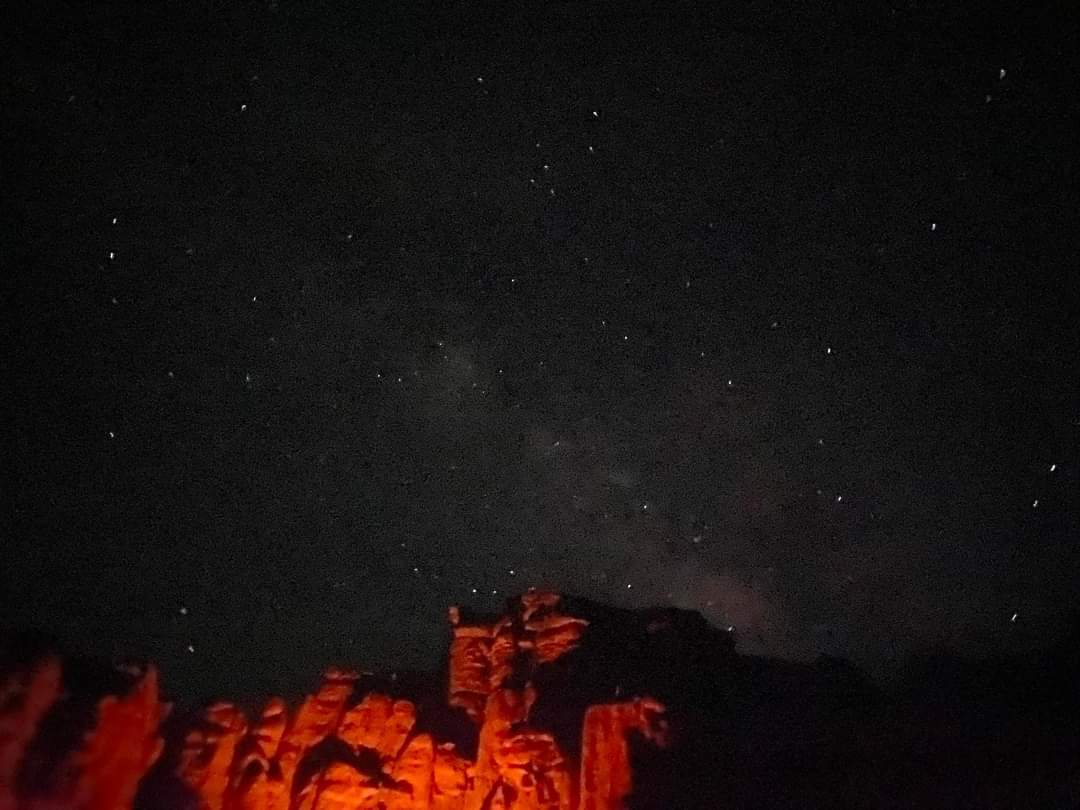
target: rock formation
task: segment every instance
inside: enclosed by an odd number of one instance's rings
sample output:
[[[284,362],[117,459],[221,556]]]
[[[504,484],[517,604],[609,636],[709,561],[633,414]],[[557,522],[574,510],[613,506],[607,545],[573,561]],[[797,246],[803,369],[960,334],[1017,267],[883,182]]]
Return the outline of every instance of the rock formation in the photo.
[[[450,705],[463,708],[474,719],[480,719],[487,698],[492,692],[502,687],[514,672],[530,673],[542,664],[551,663],[577,647],[588,623],[585,619],[561,613],[559,595],[543,591],[529,591],[521,596],[516,611],[493,622],[465,621],[459,608],[452,607],[449,614],[453,637],[450,650],[448,696]]]
[[[259,810],[270,805],[281,788],[280,775],[276,768],[271,771],[271,762],[278,749],[288,719],[287,706],[280,698],[274,698],[264,707],[259,720],[250,734],[239,743],[231,769],[229,784],[229,793],[234,810]],[[181,779],[187,778],[181,769]]]
[[[81,748],[72,758],[70,771],[77,776],[70,791],[68,807],[89,810],[115,810],[132,806],[140,781],[161,754],[165,742],[159,735],[159,728],[169,708],[160,702],[156,669],[149,667],[127,694],[120,696],[108,695],[99,704],[96,726],[86,738]]]
[[[48,656],[9,676],[2,690],[4,698],[0,703],[0,806],[4,810],[44,810],[51,807],[66,810],[123,810],[132,806],[139,784],[161,754],[163,742],[158,730],[170,707],[160,702],[156,669],[126,670],[115,673],[127,682],[123,693],[101,696],[90,715],[90,725],[75,737],[75,745],[67,750],[39,750],[32,785],[24,787],[20,772],[29,758],[27,754],[37,743],[43,727],[52,716],[76,716],[71,696],[61,691],[62,671],[57,659]]]
[[[381,762],[385,763],[394,761],[402,750],[408,737],[416,722],[416,708],[410,701],[396,700],[378,693],[369,693],[363,700],[344,715],[336,735],[354,749],[367,748],[377,753]]]
[[[625,703],[592,706],[586,712],[584,720],[580,780],[580,799],[579,810],[622,810],[633,788],[633,780],[628,735],[635,731],[644,738],[662,746],[667,742],[667,728],[663,717],[664,707],[656,701],[648,699],[636,699]]]
[[[564,750],[553,731],[536,725],[531,715],[538,696],[533,677],[580,646],[589,621],[563,611],[559,595],[532,590],[515,601],[506,615],[486,620],[466,619],[457,607],[449,611],[452,637],[447,688],[448,705],[463,710],[477,727],[476,757],[461,756],[454,742],[438,740],[417,728],[420,717],[415,703],[374,691],[362,692],[352,671],[332,670],[290,721],[281,702],[269,704],[251,730],[231,704],[213,704],[189,733],[177,767],[179,778],[199,795],[200,807],[209,810],[536,810],[619,810],[633,787],[627,733],[636,732],[660,744],[660,704],[643,696],[620,703],[594,706],[577,718],[581,751],[580,762]],[[604,774],[591,775],[594,768],[606,769]]]
[[[307,788],[317,780],[294,786],[298,768],[304,756],[318,744],[334,733],[345,711],[347,701],[351,695],[357,676],[354,672],[334,668],[327,672],[318,691],[307,698],[298,711],[292,723],[288,725],[279,745],[273,761],[276,766],[277,784],[266,810],[291,810],[294,788],[302,789]]]
[[[61,664],[54,656],[48,656],[22,671],[16,672],[7,678],[0,688],[0,783],[0,810],[12,810],[18,806],[15,790],[19,764],[36,733],[42,718],[59,696],[61,684]]]
[[[1072,637],[1051,653],[992,664],[928,661],[930,675],[914,674],[896,699],[880,694],[856,669],[832,659],[810,664],[735,655],[731,637],[695,613],[670,609],[628,611],[533,591],[510,603],[505,616],[487,618],[451,611],[452,652],[447,673],[388,678],[331,669],[307,699],[290,704],[277,698],[246,712],[233,703],[213,702],[200,714],[174,719],[162,730],[166,712],[153,668],[119,670],[42,653],[40,644],[0,641],[0,810],[632,810],[706,810],[759,807],[1052,807],[1077,806],[1075,689],[1079,644]],[[1013,726],[1006,737],[986,722],[986,706],[996,705]],[[162,736],[170,741],[160,758]]]
[[[191,797],[184,810],[610,810],[624,809],[634,783],[628,734],[664,746],[663,705],[646,695],[614,685],[610,642],[583,671],[573,669],[572,654],[588,649],[590,620],[566,608],[559,594],[532,590],[511,603],[505,616],[481,619],[450,609],[451,642],[444,710],[368,688],[354,671],[329,669],[316,690],[293,711],[280,699],[273,699],[250,721],[236,705],[222,701],[211,704],[186,729],[168,759],[172,782]],[[70,752],[56,758],[45,778],[21,779],[26,753],[65,698],[58,660],[48,657],[8,678],[0,694],[0,810],[129,810],[140,781],[161,754],[160,725],[167,709],[158,699],[157,673],[152,668],[127,674],[126,687],[99,700],[91,727]],[[167,804],[149,802],[157,810]]]
[[[204,714],[203,721],[190,730],[185,738],[178,771],[183,782],[200,796],[200,810],[223,810],[230,781],[230,770],[236,757],[237,747],[247,731],[247,722],[244,716],[232,703],[219,702],[210,706]]]
[[[431,793],[431,810],[459,810],[464,804],[464,798],[469,788],[471,779],[469,771],[470,767],[469,761],[458,755],[454,743],[444,743],[436,747],[434,754]]]

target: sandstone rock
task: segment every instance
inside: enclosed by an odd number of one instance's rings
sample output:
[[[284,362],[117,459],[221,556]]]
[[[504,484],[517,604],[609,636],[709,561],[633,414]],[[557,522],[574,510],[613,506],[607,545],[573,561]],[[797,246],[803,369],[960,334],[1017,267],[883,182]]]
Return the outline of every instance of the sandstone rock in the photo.
[[[281,802],[281,798],[284,794],[279,769],[270,765],[285,731],[288,720],[287,706],[283,700],[274,697],[263,709],[259,720],[252,732],[239,744],[233,769],[229,793],[231,800],[228,805],[236,810],[260,810]]]
[[[510,613],[492,624],[463,622],[460,609],[453,607],[449,610],[453,636],[450,653],[449,704],[464,709],[475,722],[483,723],[483,707],[487,698],[492,692],[509,684],[513,676],[528,678],[535,667],[553,662],[578,646],[589,623],[584,619],[563,614],[559,611],[561,596],[553,592],[531,589],[520,597]]]
[[[507,684],[514,671],[514,666],[519,646],[519,639],[515,630],[513,617],[509,616],[501,618],[493,628],[491,645],[489,651],[489,664],[488,668],[489,694]]]
[[[373,810],[378,807],[381,791],[380,783],[345,763],[335,761],[324,770],[320,778],[318,795],[314,806],[315,810],[357,810],[361,808]]]
[[[15,787],[19,766],[26,748],[35,736],[40,721],[59,697],[61,685],[61,664],[55,656],[49,656],[35,663],[25,671],[15,673],[0,686],[0,810],[12,810],[16,805]]]
[[[398,790],[388,792],[386,799],[386,810],[427,810],[431,809],[432,783],[435,749],[433,740],[430,735],[420,734],[411,739],[393,765],[391,775],[398,786]]]
[[[664,705],[650,699],[637,699],[625,703],[590,706],[585,714],[582,735],[582,750],[579,786],[579,810],[626,810],[625,801],[633,789],[633,781],[627,733],[633,729],[659,745],[666,745],[666,725],[663,719]]]
[[[532,589],[520,597],[520,607],[523,636],[519,643],[521,647],[531,650],[535,665],[551,663],[577,647],[588,625],[585,619],[563,614],[560,609],[562,598],[559,594]]]
[[[277,698],[271,698],[263,709],[258,723],[249,738],[253,743],[258,751],[268,758],[275,755],[288,723],[288,707],[284,700]]]
[[[588,624],[586,620],[559,614],[552,614],[531,619],[524,625],[530,636],[528,645],[532,650],[537,664],[544,664],[552,662],[578,647]]]
[[[140,781],[157,759],[163,749],[163,741],[159,734],[159,726],[171,707],[159,701],[157,671],[150,666],[126,695],[108,696],[99,702],[96,726],[85,738],[80,749],[70,758],[70,772],[75,774],[74,780],[64,792],[71,807],[80,810],[123,810],[131,807]]]
[[[624,810],[634,786],[628,734],[633,732],[661,747],[667,743],[663,705],[647,698],[584,708],[584,693],[610,694],[606,686],[569,692],[564,712],[556,692],[534,713],[537,694],[531,678],[551,689],[576,672],[598,673],[593,664],[547,670],[556,680],[537,672],[586,642],[587,620],[562,613],[559,595],[532,590],[510,605],[509,614],[489,624],[463,621],[459,611],[451,610],[452,637],[448,703],[465,708],[480,729],[461,729],[458,716],[435,714],[430,727],[460,732],[463,745],[477,732],[475,762],[462,757],[452,743],[438,744],[430,733],[417,733],[417,707],[411,702],[372,692],[348,710],[358,676],[349,671],[331,670],[291,718],[284,701],[271,700],[249,732],[243,714],[231,703],[212,704],[185,738],[175,774],[196,794],[199,810]],[[10,788],[22,771],[39,770],[18,764],[49,706],[57,706],[49,721],[66,717],[86,718],[79,704],[59,703],[60,669],[54,659],[7,681],[0,693],[0,810],[129,810],[138,784],[161,750],[157,730],[167,708],[158,701],[156,671],[136,672],[133,686],[122,695],[105,698],[98,707],[97,723],[74,754],[43,760],[41,783],[49,786],[20,804]],[[577,726],[581,734],[580,760],[571,763],[557,741]],[[540,717],[557,728],[536,727]]]
[[[247,722],[242,712],[233,704],[226,702],[217,702],[206,709],[200,724],[188,732],[177,769],[177,774],[182,782],[198,794],[200,810],[223,810],[230,785],[231,770],[237,749],[247,730]]]
[[[383,763],[384,769],[374,765],[369,771],[364,769],[362,756],[351,762],[335,760],[323,768],[320,774],[300,791],[293,803],[294,810],[353,810],[357,808],[369,808],[381,810],[429,810],[434,756],[434,745],[430,735],[418,735],[410,740],[397,759]]]
[[[378,743],[382,728],[388,722],[393,710],[393,698],[379,693],[370,693],[364,697],[362,701],[345,712],[338,726],[337,736],[353,748],[365,747],[375,749]]]
[[[562,601],[561,594],[551,591],[532,588],[522,594],[519,600],[522,621],[527,623],[536,615],[556,608]]]
[[[399,700],[394,702],[391,717],[382,730],[375,747],[382,755],[389,759],[393,759],[404,753],[405,742],[415,725],[416,721],[416,706],[408,700]]]
[[[280,773],[280,785],[275,785],[274,773],[267,782],[269,804],[263,810],[288,810],[297,766],[308,751],[336,730],[358,677],[354,672],[334,668],[326,672],[316,694],[308,697],[298,711],[292,723],[282,737],[273,764]]]
[[[501,743],[502,736],[509,732],[513,725],[525,721],[536,698],[535,691],[530,688],[524,690],[500,689],[489,696],[485,709],[484,724],[480,731],[476,769],[478,774],[487,773],[498,773],[494,757]]]
[[[473,783],[466,795],[465,810],[478,810],[495,802],[508,800],[502,788],[502,774],[496,757],[500,747],[513,726],[526,720],[536,697],[531,687],[524,690],[500,689],[490,695],[485,706],[483,724],[480,730],[476,763],[473,769]]]
[[[377,751],[382,761],[391,761],[397,758],[416,721],[416,708],[410,701],[397,700],[382,694],[370,693],[358,704],[346,712],[338,727],[337,736],[354,749],[364,747]]]
[[[432,785],[432,810],[460,810],[464,807],[465,795],[469,787],[470,779],[468,772],[469,762],[457,754],[454,744],[444,743],[435,748],[434,755]]]
[[[573,802],[571,777],[566,760],[551,734],[537,731],[522,731],[503,735],[494,758],[499,770],[501,780],[512,788],[514,810],[571,810]]]
[[[450,649],[448,693],[448,705],[462,708],[475,720],[479,722],[487,696],[491,692],[490,677],[490,652],[492,640],[492,628],[486,624],[463,624],[458,608],[452,606],[449,613],[453,636]]]

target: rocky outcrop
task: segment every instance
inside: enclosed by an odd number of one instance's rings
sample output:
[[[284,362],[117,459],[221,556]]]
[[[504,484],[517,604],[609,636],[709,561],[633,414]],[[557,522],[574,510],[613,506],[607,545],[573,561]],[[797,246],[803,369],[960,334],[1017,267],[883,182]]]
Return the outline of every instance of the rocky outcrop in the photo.
[[[16,782],[19,766],[29,745],[35,736],[42,718],[59,697],[61,685],[61,668],[59,660],[53,656],[49,656],[22,670],[11,674],[0,687],[0,810],[12,810],[17,807]]]
[[[573,803],[573,786],[567,759],[550,733],[528,730],[521,730],[502,737],[494,754],[494,760],[503,785],[514,798],[512,806],[527,810],[571,810]]]
[[[458,607],[451,607],[449,613],[453,637],[451,642],[448,683],[448,704],[463,709],[474,721],[482,716],[485,701],[491,689],[489,675],[491,666],[492,628],[484,624],[464,622]]]
[[[453,743],[444,743],[435,747],[431,789],[431,810],[461,810],[464,806],[465,798],[469,789],[471,777],[469,772],[471,763],[463,757],[459,756]]]
[[[433,738],[427,734],[420,734],[413,737],[390,766],[390,772],[394,785],[386,794],[386,810],[412,810],[412,808],[430,809],[433,777],[435,748]]]
[[[396,700],[378,693],[370,693],[358,704],[346,712],[337,731],[337,736],[355,750],[363,748],[376,752],[383,763],[393,762],[401,751],[416,722],[416,707],[408,700]]]
[[[288,719],[287,706],[283,700],[274,697],[263,709],[259,720],[250,734],[239,743],[230,773],[229,794],[233,810],[260,810],[282,800],[277,797],[285,795],[278,768],[271,769],[271,764],[283,736]]]
[[[357,676],[354,672],[335,668],[326,673],[317,692],[305,700],[281,739],[274,761],[280,789],[274,792],[273,801],[265,810],[290,810],[295,803],[292,799],[294,791],[307,789],[316,782],[310,781],[304,784],[294,785],[298,767],[303,757],[317,745],[335,732],[346,708],[346,704],[352,693]]]
[[[635,734],[657,745],[665,744],[662,704],[623,685],[611,668],[625,665],[611,656],[616,648],[636,649],[656,631],[644,623],[634,643],[610,642],[583,665],[573,654],[588,651],[591,620],[567,607],[558,594],[533,590],[509,603],[505,616],[470,618],[457,608],[450,609],[451,640],[445,711],[432,703],[430,689],[415,700],[383,693],[347,669],[329,669],[314,692],[292,712],[283,700],[273,699],[251,721],[233,702],[214,702],[188,725],[169,759],[172,781],[192,797],[183,810],[592,810],[621,810],[634,786],[628,735]],[[0,810],[130,810],[141,780],[162,752],[159,728],[168,708],[158,698],[157,674],[152,668],[127,673],[124,687],[99,699],[88,731],[42,775],[40,761],[24,797],[18,788],[26,754],[65,697],[58,660],[47,657],[5,680],[0,703]],[[155,810],[176,807],[150,801]]]
[[[164,742],[159,733],[159,728],[170,707],[160,702],[157,672],[150,666],[126,695],[110,695],[100,700],[95,728],[87,735],[81,748],[71,759],[71,771],[77,775],[70,793],[70,807],[82,810],[114,810],[131,807],[141,780],[162,753]]]
[[[417,704],[375,691],[362,691],[353,672],[332,670],[289,722],[280,703],[271,704],[244,739],[235,739],[245,722],[228,703],[212,706],[200,725],[191,731],[180,767],[183,781],[199,793],[202,807],[225,810],[490,810],[573,810],[577,807],[610,810],[622,807],[633,786],[628,734],[634,732],[661,744],[662,705],[644,696],[592,707],[578,716],[580,760],[565,750],[554,730],[536,723],[532,713],[539,697],[533,679],[582,645],[590,621],[565,610],[559,594],[532,590],[512,603],[506,615],[489,619],[466,618],[457,607],[449,611],[452,637],[447,688],[449,705],[462,710],[478,729],[475,758],[462,757],[453,741],[440,742],[428,732],[420,730]],[[233,764],[222,773],[221,759],[234,750]]]
[[[210,706],[204,713],[203,720],[187,733],[177,771],[182,782],[200,797],[199,810],[223,810],[231,778],[231,769],[236,756],[236,751],[247,730],[247,722],[242,712],[229,702],[219,702]]]
[[[86,713],[73,707],[77,700],[62,689],[62,669],[56,658],[48,656],[12,673],[5,681],[0,709],[0,804],[4,810],[43,810],[56,807],[65,810],[124,810],[132,805],[141,780],[160,756],[164,742],[158,730],[170,707],[159,700],[157,671],[152,667],[142,670],[124,670],[113,673],[125,686],[120,694],[107,693],[95,702],[86,727],[73,736],[63,722],[49,722],[55,717],[73,722]],[[23,779],[22,768],[27,765],[27,752],[37,747],[32,779]],[[43,729],[52,724],[51,735]]]
[[[561,596],[550,592],[533,590],[522,595],[512,611],[493,622],[467,621],[458,607],[452,607],[449,614],[453,638],[450,649],[448,699],[450,705],[462,708],[475,720],[479,721],[487,698],[492,692],[502,687],[515,673],[527,675],[541,665],[553,662],[577,647],[588,624],[588,620],[563,613],[560,608]]]
[[[662,746],[667,744],[667,729],[663,705],[651,699],[636,699],[625,703],[592,706],[586,712],[583,726],[579,810],[622,810],[633,788],[633,778],[628,735],[634,731],[644,738]]]

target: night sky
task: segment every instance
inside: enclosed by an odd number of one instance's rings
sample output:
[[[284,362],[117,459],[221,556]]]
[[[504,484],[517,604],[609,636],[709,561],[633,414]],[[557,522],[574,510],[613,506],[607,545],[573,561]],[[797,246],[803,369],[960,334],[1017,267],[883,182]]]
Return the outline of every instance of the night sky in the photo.
[[[264,2],[253,3],[25,4],[2,38],[2,322],[5,435],[0,610],[3,626],[44,629],[80,652],[156,659],[172,695],[297,691],[331,661],[378,669],[437,669],[446,649],[448,604],[498,611],[507,595],[541,584],[616,605],[690,607],[735,634],[739,651],[802,659],[837,654],[881,675],[927,649],[985,656],[1052,643],[1080,596],[1080,307],[1078,303],[1078,16],[1070,3],[776,2]]]

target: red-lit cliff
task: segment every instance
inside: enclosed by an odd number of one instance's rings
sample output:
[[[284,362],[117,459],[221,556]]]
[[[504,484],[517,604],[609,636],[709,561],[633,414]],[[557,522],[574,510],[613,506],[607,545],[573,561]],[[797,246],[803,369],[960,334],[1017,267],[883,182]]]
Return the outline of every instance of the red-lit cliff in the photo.
[[[0,685],[0,810],[124,810],[131,807],[142,779],[158,759],[164,745],[158,729],[170,708],[160,700],[156,669],[116,671],[115,690],[101,697],[91,706],[80,705],[80,701],[62,691],[61,663],[55,656],[46,656],[11,674]]]
[[[734,655],[731,636],[710,626],[696,613],[667,609],[629,611],[533,591],[510,602],[503,616],[481,617],[450,610],[450,652],[444,672],[384,677],[345,669],[329,670],[305,700],[213,703],[194,715],[169,715],[153,667],[115,669],[83,658],[68,658],[0,638],[0,810],[503,810],[716,810],[720,808],[1041,807],[1080,807],[1079,704],[1075,685],[1080,675],[1080,631],[1045,652],[978,662],[937,656],[914,660],[889,694],[883,693],[847,663],[832,658],[806,663]]]
[[[622,626],[626,618],[590,618],[551,592],[531,591],[510,602],[503,617],[467,617],[457,608],[450,608],[451,641],[444,690],[437,706],[429,695],[394,694],[394,681],[376,689],[368,679],[346,668],[327,671],[316,691],[295,708],[276,698],[249,717],[231,702],[215,702],[175,737],[151,779],[145,779],[162,752],[161,724],[169,708],[160,701],[155,669],[119,672],[112,689],[80,714],[67,705],[59,659],[47,656],[9,675],[0,694],[0,810],[124,810],[131,807],[142,780],[144,806],[232,810],[616,810],[626,807],[635,784],[633,745],[662,750],[670,740],[665,705],[634,679],[632,659],[664,651],[651,643],[671,629],[673,612],[634,614],[633,628]],[[154,795],[165,784],[173,786],[170,799]]]

